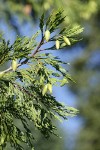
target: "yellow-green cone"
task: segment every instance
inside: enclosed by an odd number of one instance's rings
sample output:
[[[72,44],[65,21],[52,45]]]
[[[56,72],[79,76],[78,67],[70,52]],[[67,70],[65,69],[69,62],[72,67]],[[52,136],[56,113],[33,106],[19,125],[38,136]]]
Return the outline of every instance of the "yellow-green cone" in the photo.
[[[48,84],[48,89],[51,94],[52,92],[52,84]]]
[[[49,41],[50,37],[50,32],[51,31],[47,30],[45,32],[45,38],[47,42]]]
[[[2,78],[3,77],[5,73],[4,72],[0,72],[0,78]]]
[[[60,45],[60,44],[59,40],[56,40],[56,49],[59,49]]]
[[[62,43],[61,46],[61,48],[67,45],[66,43]]]
[[[63,86],[68,83],[68,80],[65,78],[64,78],[61,83],[60,86]]]
[[[71,45],[71,44],[69,40],[66,36],[63,36],[63,38],[64,40],[67,45]]]
[[[15,60],[12,60],[12,67],[13,71],[16,71],[17,67],[17,59],[13,59]]]
[[[46,84],[43,89],[42,92],[43,97],[46,93],[48,89],[48,84]]]
[[[3,135],[1,135],[0,138],[0,145],[2,145],[3,144],[5,139]]]

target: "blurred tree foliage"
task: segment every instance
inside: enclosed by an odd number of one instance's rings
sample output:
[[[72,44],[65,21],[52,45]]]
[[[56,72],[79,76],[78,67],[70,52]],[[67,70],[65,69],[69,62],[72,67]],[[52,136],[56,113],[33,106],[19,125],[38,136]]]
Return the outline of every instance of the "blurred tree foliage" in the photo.
[[[79,100],[78,104],[80,112],[80,116],[84,119],[84,122],[83,127],[78,137],[77,143],[76,150],[99,150],[100,148],[100,133],[99,135],[100,129],[100,123],[99,119],[100,109],[100,41],[100,1],[98,0],[97,1],[93,0],[85,0],[81,1],[77,0],[79,1],[70,1],[68,5],[68,1],[66,1],[66,6],[71,5],[68,7],[66,7],[66,10],[70,9],[70,11],[68,11],[69,17],[70,18],[74,20],[74,18],[76,19],[78,24],[80,22],[85,29],[83,34],[83,38],[82,42],[83,50],[81,55],[77,59],[73,61],[73,75],[77,83],[76,85],[71,87],[71,90],[77,95]]]
[[[86,19],[81,20],[81,23],[83,23],[85,27],[84,38],[83,40],[84,44],[82,54],[80,57],[73,62],[73,74],[77,82],[77,85],[73,87],[71,87],[72,91],[78,96],[79,100],[78,104],[80,112],[80,117],[82,117],[84,121],[83,126],[78,136],[76,147],[76,150],[99,150],[100,148],[100,133],[99,135],[100,127],[99,115],[100,113],[100,41],[100,1],[94,1],[97,7],[94,14],[85,20]],[[91,6],[90,9],[92,10]],[[94,5],[93,5],[94,7],[96,6]]]
[[[3,18],[8,24],[13,26],[14,28],[14,29],[18,30],[18,27],[16,23],[16,17],[14,16],[17,16],[17,20],[18,19],[23,22],[24,21],[28,19],[29,20],[34,22],[34,19],[37,19],[37,16],[41,16],[40,11],[40,10],[45,12],[47,13],[52,9],[57,9],[60,7],[61,7],[65,10],[65,14],[67,14],[67,16],[65,20],[65,23],[69,24],[73,23],[85,23],[86,26],[87,22],[89,26],[89,23],[91,26],[91,22],[88,22],[91,19],[89,18],[94,18],[97,13],[97,17],[94,19],[98,19],[99,15],[99,13],[98,11],[100,7],[100,1],[98,0],[74,0],[76,1],[64,0],[59,1],[57,0],[21,0],[1,0],[0,3],[0,16],[1,20]]]

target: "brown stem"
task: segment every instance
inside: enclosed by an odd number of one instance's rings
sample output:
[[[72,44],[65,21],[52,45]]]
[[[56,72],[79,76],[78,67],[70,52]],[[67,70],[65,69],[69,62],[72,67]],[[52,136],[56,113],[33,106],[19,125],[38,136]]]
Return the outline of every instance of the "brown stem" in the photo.
[[[35,51],[32,55],[33,58],[34,56],[39,50],[39,49],[44,42],[44,38],[43,36],[38,46]]]
[[[31,57],[34,57],[37,52],[39,52],[39,49],[44,42],[44,37],[42,37],[42,38],[34,53],[33,53]],[[29,59],[27,57],[23,62],[22,61],[20,66],[27,63]],[[19,67],[19,66],[18,65],[18,67]]]

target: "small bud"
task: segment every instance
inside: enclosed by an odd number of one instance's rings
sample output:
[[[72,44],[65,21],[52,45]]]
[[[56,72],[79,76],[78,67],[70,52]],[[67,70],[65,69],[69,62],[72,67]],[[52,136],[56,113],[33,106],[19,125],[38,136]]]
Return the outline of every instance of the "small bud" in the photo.
[[[16,71],[17,67],[17,59],[13,59],[15,60],[12,60],[12,67],[13,71]]]
[[[59,49],[60,45],[60,44],[59,40],[56,40],[56,49]]]
[[[65,47],[67,44],[66,43],[62,43],[61,46],[61,48]]]
[[[63,38],[64,40],[67,45],[71,45],[71,44],[69,40],[66,36],[63,36]]]
[[[48,84],[46,84],[43,89],[42,93],[43,97],[46,93],[48,89]]]
[[[47,30],[45,32],[45,38],[47,42],[49,41],[50,37],[50,32],[51,31]]]
[[[63,68],[59,68],[59,71],[63,73],[66,73],[66,70]]]
[[[3,77],[5,73],[4,72],[0,72],[0,78],[2,78]]]
[[[48,89],[51,94],[52,92],[52,84],[48,84]]]
[[[5,138],[4,137],[2,134],[0,137],[0,145],[3,145],[4,143]]]
[[[68,80],[65,78],[64,78],[61,83],[60,86],[64,86],[67,82],[68,84]]]

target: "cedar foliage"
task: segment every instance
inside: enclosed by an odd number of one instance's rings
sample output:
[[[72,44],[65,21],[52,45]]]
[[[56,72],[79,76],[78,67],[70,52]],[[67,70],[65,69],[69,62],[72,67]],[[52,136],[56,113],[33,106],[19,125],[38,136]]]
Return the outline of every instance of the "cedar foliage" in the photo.
[[[52,55],[48,50],[56,50],[55,44],[50,47],[43,48],[41,47],[47,43],[45,39],[45,31],[49,29],[51,36],[48,42],[59,40],[60,42],[60,49],[65,48],[63,47],[69,46],[65,43],[63,46],[64,41],[63,36],[67,36],[72,44],[79,40],[78,35],[84,30],[80,27],[71,28],[65,28],[56,34],[55,35],[55,31],[60,28],[60,24],[64,22],[63,10],[59,10],[56,12],[52,12],[50,16],[46,20],[44,14],[40,17],[40,31],[37,31],[35,35],[30,38],[26,37],[17,37],[14,43],[11,45],[9,41],[6,42],[1,35],[0,42],[0,66],[7,61],[11,61],[11,67],[4,71],[0,72],[0,149],[4,149],[8,143],[16,149],[20,150],[24,149],[23,147],[23,143],[28,145],[32,149],[34,149],[32,142],[35,138],[33,134],[31,133],[29,125],[30,123],[34,125],[33,127],[37,128],[46,138],[49,138],[51,134],[56,134],[56,127],[51,120],[56,119],[61,120],[61,118],[67,119],[68,116],[74,116],[78,111],[74,108],[66,106],[57,101],[52,94],[52,89],[53,85],[59,86],[63,86],[70,81],[74,81],[73,80],[70,75],[62,66],[63,64],[67,64],[59,59],[59,58]],[[15,125],[15,121],[20,121],[25,130],[23,130]],[[41,30],[41,39],[39,43],[36,41],[37,35],[38,37]],[[52,66],[52,69],[47,67],[48,65]]]

